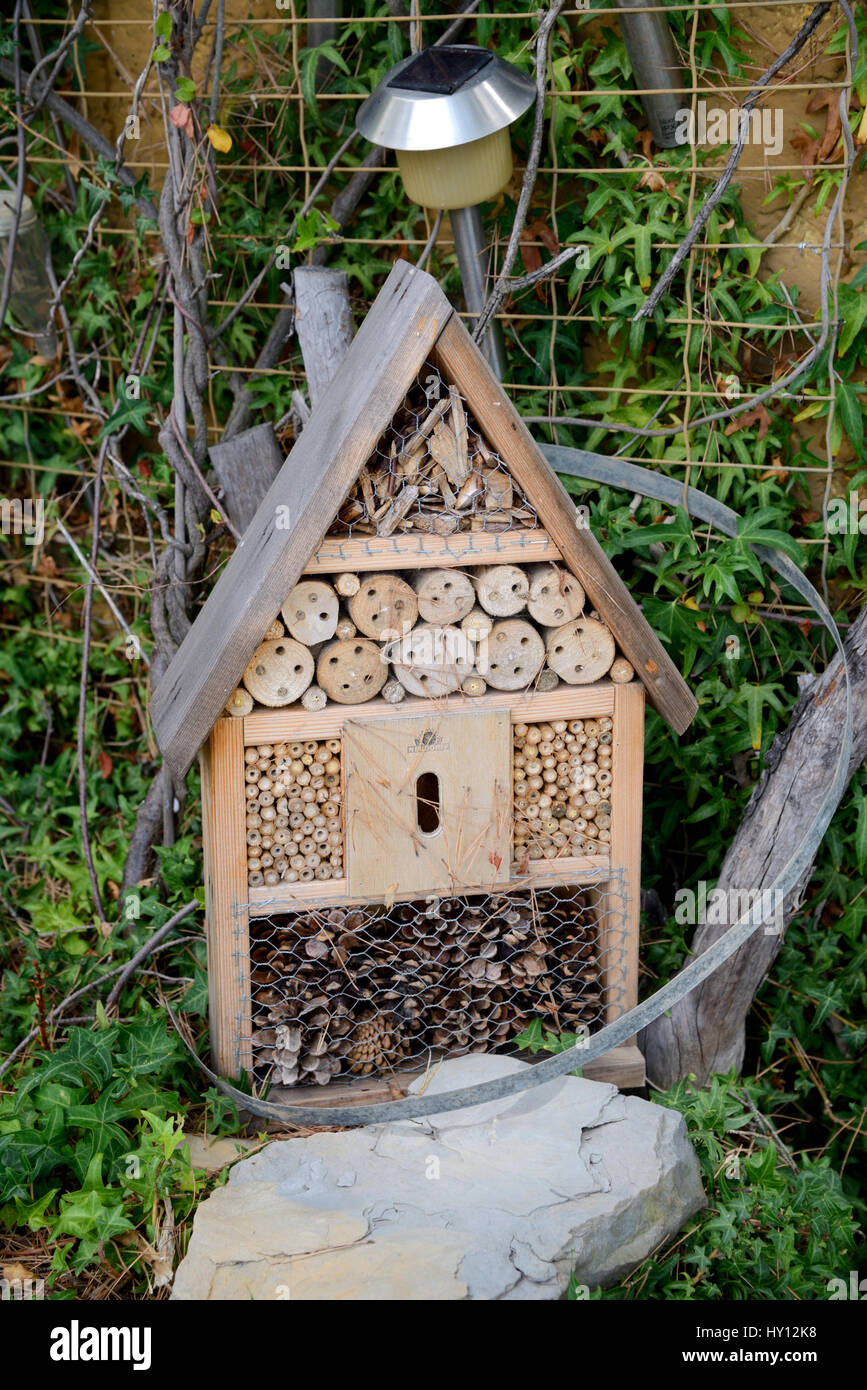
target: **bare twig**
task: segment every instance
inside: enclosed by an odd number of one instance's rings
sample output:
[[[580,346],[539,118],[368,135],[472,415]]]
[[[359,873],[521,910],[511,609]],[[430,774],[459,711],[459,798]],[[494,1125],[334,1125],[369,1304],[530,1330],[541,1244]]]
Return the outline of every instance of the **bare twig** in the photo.
[[[93,858],[87,816],[87,784],[85,751],[88,675],[94,586],[100,529],[100,507],[103,471],[108,442],[105,438],[98,453],[93,498],[93,532],[90,563],[84,603],[82,657],[79,696],[79,709],[77,733],[77,754],[79,789],[79,806],[83,853],[89,875],[94,902],[100,922],[104,922],[106,918]]]
[[[699,237],[711,214],[722,198],[732,179],[746,141],[749,128],[749,114],[758,101],[765,88],[782,68],[800,51],[831,7],[831,0],[823,0],[811,12],[792,41],[757,80],[740,109],[737,140],[733,143],[726,165],[665,270],[645,302],[634,316],[634,322],[650,316],[672,283],[680,267]]]
[[[116,1005],[127,982],[141,964],[152,952],[155,946],[181,921],[201,905],[194,899],[179,910],[138,950],[122,969],[106,1001],[105,1009],[108,1014]]]
[[[138,640],[132,632],[97,573],[72,536],[67,530],[62,520],[57,517],[56,526],[73,552],[76,558],[89,575],[91,580],[95,583],[119,625],[131,640],[138,644]],[[149,659],[142,650],[141,655],[145,665],[149,665]]]
[[[501,270],[475,326],[473,337],[476,342],[481,342],[492,318],[510,292],[511,286],[510,277],[518,252],[535,185],[541,154],[545,120],[545,99],[550,35],[565,0],[556,0],[541,19],[536,37],[535,76],[537,92],[531,145],[515,215]]]

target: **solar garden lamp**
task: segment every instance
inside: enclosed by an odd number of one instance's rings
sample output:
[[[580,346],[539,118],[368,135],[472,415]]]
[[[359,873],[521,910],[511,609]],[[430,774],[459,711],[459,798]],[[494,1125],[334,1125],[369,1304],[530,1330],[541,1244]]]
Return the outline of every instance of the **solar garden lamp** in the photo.
[[[408,198],[422,206],[449,211],[467,311],[476,317],[484,307],[486,243],[479,204],[498,195],[509,183],[513,166],[509,127],[535,100],[535,84],[517,68],[485,49],[474,45],[444,45],[423,50],[395,65],[358,111],[357,128],[369,141],[394,150]],[[486,335],[484,349],[495,373],[501,378],[505,371],[505,355],[501,327],[494,322]]]
[[[655,143],[660,148],[670,148],[677,145],[678,112],[683,109],[683,85],[680,65],[670,27],[664,14],[659,11],[642,11],[638,7],[645,4],[647,0],[616,0],[620,10],[618,21],[638,88],[653,89],[640,97]]]
[[[46,357],[54,357],[58,349],[50,311],[52,292],[46,268],[48,245],[46,236],[31,200],[23,196],[15,243],[8,309],[19,326],[35,339],[38,352]],[[0,193],[0,262],[2,266],[1,283],[12,247],[11,242],[15,218],[16,192],[3,189]]]

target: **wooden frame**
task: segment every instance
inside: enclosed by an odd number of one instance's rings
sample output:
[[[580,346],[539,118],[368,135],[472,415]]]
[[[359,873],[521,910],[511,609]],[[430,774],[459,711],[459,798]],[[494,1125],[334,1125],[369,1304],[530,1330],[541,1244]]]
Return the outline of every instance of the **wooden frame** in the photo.
[[[233,1076],[252,1069],[249,919],[311,906],[354,905],[371,899],[349,896],[345,880],[294,884],[291,893],[247,886],[244,778],[244,749],[251,744],[282,741],[295,737],[321,738],[339,735],[346,720],[394,717],[395,707],[379,699],[360,706],[331,706],[317,715],[301,710],[260,711],[243,719],[219,719],[201,756],[212,1056],[221,1074]],[[612,820],[610,854],[531,863],[527,874],[507,881],[500,891],[571,883],[599,888],[599,914],[610,914],[607,937],[613,962],[605,973],[606,1020],[617,1017],[637,1003],[644,690],[638,683],[618,686],[607,680],[545,693],[498,693],[489,697],[490,704],[510,711],[512,722],[614,715]],[[629,1088],[644,1084],[644,1060],[633,1040],[588,1066],[585,1075]],[[467,707],[466,696],[440,700],[412,700],[412,713],[422,714]],[[370,1082],[334,1081],[327,1090],[334,1095],[371,1098]],[[310,1088],[280,1097],[306,1104]],[[395,902],[419,896],[416,891],[394,894]],[[328,1106],[328,1096],[318,1091],[316,1103]]]

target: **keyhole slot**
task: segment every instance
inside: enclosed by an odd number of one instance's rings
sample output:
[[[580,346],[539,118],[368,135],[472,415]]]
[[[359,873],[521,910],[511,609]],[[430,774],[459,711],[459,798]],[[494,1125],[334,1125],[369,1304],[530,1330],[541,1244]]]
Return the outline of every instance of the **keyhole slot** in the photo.
[[[416,813],[418,830],[423,834],[432,835],[440,830],[440,790],[439,779],[436,773],[427,771],[420,774],[416,783]]]

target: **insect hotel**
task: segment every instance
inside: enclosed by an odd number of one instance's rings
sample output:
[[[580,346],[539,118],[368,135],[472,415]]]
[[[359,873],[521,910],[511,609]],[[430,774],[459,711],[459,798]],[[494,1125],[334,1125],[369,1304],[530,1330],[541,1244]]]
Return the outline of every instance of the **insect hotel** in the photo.
[[[199,753],[202,779],[211,1041],[214,1064],[227,1077],[245,1072],[281,1098],[392,1095],[439,1057],[515,1048],[518,1035],[537,1019],[551,1033],[587,1034],[637,1002],[644,698],[680,733],[695,714],[696,702],[433,278],[398,262],[152,698],[153,725],[172,774],[181,779]],[[622,1086],[642,1085],[645,1065],[636,1045],[612,1049],[586,1070]]]

